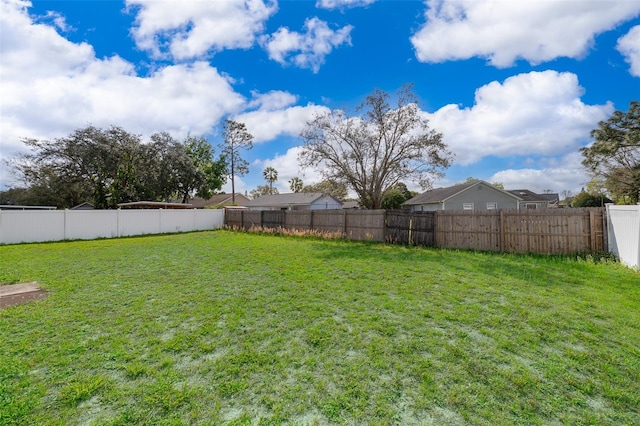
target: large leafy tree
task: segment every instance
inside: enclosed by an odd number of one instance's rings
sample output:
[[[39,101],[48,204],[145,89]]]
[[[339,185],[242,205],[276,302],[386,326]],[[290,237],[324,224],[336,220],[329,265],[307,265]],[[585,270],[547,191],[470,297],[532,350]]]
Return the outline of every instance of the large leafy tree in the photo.
[[[442,135],[429,127],[418,106],[418,100],[410,85],[405,85],[396,93],[397,103],[392,107],[387,93],[377,89],[367,97],[357,109],[355,115],[350,115],[339,109],[318,115],[306,125],[300,136],[304,142],[299,158],[302,167],[319,167],[325,177],[345,184],[355,192],[364,208],[381,209],[383,195],[389,188],[401,181],[414,180],[426,188],[430,187],[433,178],[442,175],[442,170],[450,165],[452,157],[442,139]]]
[[[29,171],[29,186],[25,187],[14,187],[0,193],[0,204],[21,205],[38,205],[55,206],[59,208],[64,208],[74,206],[91,199],[91,191],[90,187],[81,182],[74,181],[58,175],[50,168],[46,166],[38,169],[33,169]]]
[[[58,200],[56,204],[61,207],[69,207],[68,202],[80,201],[81,196],[88,196],[97,208],[105,208],[117,203],[129,196],[135,184],[131,178],[132,171],[136,166],[130,163],[141,158],[140,137],[133,135],[116,126],[105,130],[89,126],[82,129],[77,129],[67,137],[51,140],[23,139],[24,144],[32,151],[19,157],[14,163],[15,169],[27,186],[44,188],[55,193],[65,187],[76,187],[75,195]]]
[[[594,194],[586,192],[582,192],[572,198],[571,205],[573,207],[603,207],[605,204],[613,202],[603,194]]]
[[[248,131],[245,124],[227,119],[223,125],[223,142],[220,146],[227,162],[227,175],[231,178],[232,190],[232,203],[235,203],[235,176],[242,176],[247,174],[249,170],[249,163],[240,156],[241,150],[248,150],[253,148],[253,137]]]
[[[583,156],[582,164],[591,172],[593,176],[603,178],[608,192],[619,203],[637,203],[640,198],[640,102],[632,101],[627,112],[615,111],[609,119],[600,122],[597,129],[592,130],[591,135],[594,141],[591,145],[580,149]]]
[[[263,174],[264,179],[267,181],[269,189],[269,194],[273,194],[273,183],[277,181],[278,177],[278,173],[276,169],[272,167],[268,167],[264,169]]]
[[[195,195],[206,199],[210,198],[216,191],[219,191],[226,182],[226,170],[227,166],[225,156],[221,155],[215,160],[213,148],[206,139],[202,138],[188,137],[184,142],[187,155],[193,162],[197,173],[193,182],[193,190]]]
[[[335,180],[331,179],[325,179],[315,184],[309,185],[303,187],[302,192],[318,192],[328,194],[341,201],[343,201],[347,198],[348,194],[348,188],[343,182],[339,182]]]
[[[212,152],[206,141],[187,138],[184,144],[176,140],[167,133],[158,133],[151,136],[149,143],[143,143],[141,138],[118,127],[112,127],[106,130],[90,126],[75,131],[67,137],[51,140],[25,139],[25,143],[32,151],[13,160],[15,169],[27,187],[25,200],[32,204],[48,204],[60,207],[69,207],[90,200],[96,208],[114,208],[118,203],[143,200],[158,201],[169,201],[179,198],[185,201],[193,193],[207,194],[222,187],[226,174],[224,160],[212,160]]]
[[[399,182],[387,190],[383,195],[382,208],[387,209],[400,209],[403,203],[416,195],[415,193],[411,192],[403,182]]]
[[[275,195],[279,194],[279,192],[277,188],[270,188],[269,185],[258,185],[257,187],[249,192],[250,198],[255,199],[263,195]]]

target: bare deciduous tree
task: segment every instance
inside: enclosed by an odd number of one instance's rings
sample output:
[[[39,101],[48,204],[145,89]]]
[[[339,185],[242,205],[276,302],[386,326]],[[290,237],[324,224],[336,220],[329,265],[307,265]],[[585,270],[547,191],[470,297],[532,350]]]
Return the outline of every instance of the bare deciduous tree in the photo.
[[[306,125],[300,136],[304,143],[299,158],[302,167],[319,167],[325,178],[344,183],[356,193],[364,207],[372,209],[381,208],[383,195],[386,190],[401,181],[417,181],[425,188],[429,188],[433,178],[442,175],[442,170],[450,165],[452,155],[442,140],[442,135],[429,127],[418,106],[417,98],[410,85],[404,85],[397,93],[397,103],[393,109],[389,103],[389,95],[384,91],[374,90],[356,110],[357,115],[351,116],[341,110],[334,110],[317,116]]]

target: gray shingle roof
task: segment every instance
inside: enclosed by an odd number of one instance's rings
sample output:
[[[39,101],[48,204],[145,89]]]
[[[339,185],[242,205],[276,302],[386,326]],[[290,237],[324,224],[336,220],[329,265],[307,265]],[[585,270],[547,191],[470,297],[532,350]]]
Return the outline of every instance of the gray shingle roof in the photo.
[[[246,203],[245,206],[250,207],[288,206],[295,205],[309,205],[326,194],[321,193],[300,193],[292,193],[268,195],[263,195]]]
[[[422,194],[420,194],[405,202],[404,205],[415,205],[440,203],[468,189],[480,184],[493,188],[496,190],[512,196],[517,199],[521,199],[521,197],[513,191],[505,191],[481,180],[477,180],[458,184],[453,186],[442,188],[433,189]]]
[[[482,182],[483,181],[475,181],[471,182],[467,182],[449,187],[437,188],[418,195],[408,200],[402,204],[409,205],[414,205],[438,203],[443,201],[465,190]]]
[[[228,193],[229,194],[217,194],[213,195],[210,199],[206,200],[202,198],[198,197],[193,197],[190,201],[194,208],[202,208],[208,206],[214,206],[226,204],[231,204],[232,194]],[[240,193],[236,193],[235,196],[237,205],[244,205],[248,200],[244,195]]]
[[[506,191],[519,197],[524,201],[529,202],[557,202],[559,197],[557,193],[537,194],[529,190],[525,189],[518,189],[516,190],[509,190]]]

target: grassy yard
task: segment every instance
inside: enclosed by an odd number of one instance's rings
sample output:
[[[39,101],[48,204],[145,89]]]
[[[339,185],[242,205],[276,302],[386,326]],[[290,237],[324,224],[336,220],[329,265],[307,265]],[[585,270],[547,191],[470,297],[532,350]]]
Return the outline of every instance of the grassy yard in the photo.
[[[66,424],[166,424],[300,425],[347,424],[640,424],[640,274],[614,264],[575,259],[489,254],[246,234],[219,231],[164,236],[0,247],[0,284],[36,281],[51,294],[46,300],[0,310],[0,425]]]

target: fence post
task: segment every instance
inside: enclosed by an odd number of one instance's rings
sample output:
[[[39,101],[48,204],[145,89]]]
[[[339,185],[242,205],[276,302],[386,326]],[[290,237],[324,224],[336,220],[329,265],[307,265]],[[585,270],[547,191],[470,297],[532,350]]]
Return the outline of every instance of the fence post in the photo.
[[[610,252],[609,247],[609,231],[608,227],[609,227],[608,209],[605,207],[602,212],[602,225],[603,237],[602,235],[603,241],[603,251],[607,253]]]
[[[499,224],[498,222],[499,230],[499,248],[500,252],[504,252],[505,243],[504,238],[505,240],[504,221],[504,213],[502,209],[500,209],[499,214]]]
[[[313,219],[314,211],[312,210],[310,210],[310,231],[312,231],[314,230],[313,223]]]
[[[67,238],[67,213],[68,209],[64,209],[63,229],[63,240],[66,240]]]
[[[344,209],[346,210],[343,210],[344,217],[343,218],[343,234],[346,235],[347,235],[347,214],[348,210]]]
[[[590,248],[592,251],[596,251],[597,245],[596,247],[595,228],[595,212],[593,209],[589,209],[589,214],[590,236]]]
[[[439,219],[440,211],[436,210],[434,212],[434,247],[440,247],[441,245],[441,236],[439,236],[440,221]]]

